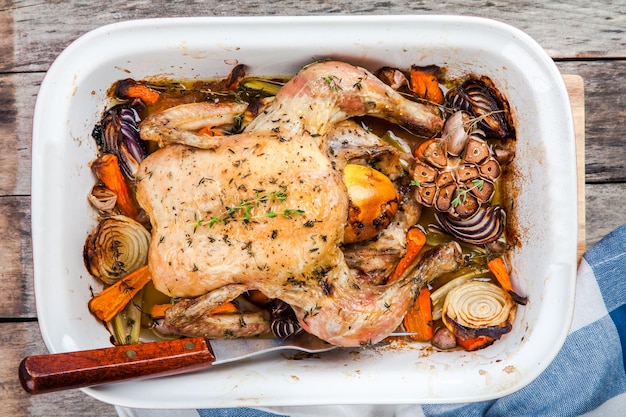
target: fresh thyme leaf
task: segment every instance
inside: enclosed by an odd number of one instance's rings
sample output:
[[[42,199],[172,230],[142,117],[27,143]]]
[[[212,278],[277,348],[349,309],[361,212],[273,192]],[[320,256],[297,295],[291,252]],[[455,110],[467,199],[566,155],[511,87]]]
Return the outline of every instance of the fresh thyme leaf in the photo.
[[[472,180],[473,185],[470,189],[458,188],[456,189],[457,197],[451,201],[451,206],[456,207],[465,203],[467,199],[467,194],[474,189],[479,189],[477,190],[482,191],[484,186],[484,180],[479,179]]]
[[[253,216],[252,209],[260,206],[261,203],[272,201],[284,202],[288,198],[287,185],[279,185],[280,190],[268,193],[262,190],[256,190],[254,198],[250,200],[243,200],[233,206],[226,207],[224,213],[220,215],[212,215],[207,222],[197,218],[194,214],[194,233],[198,227],[206,225],[212,227],[218,223],[226,223],[231,220],[235,220],[239,215],[242,222],[246,224],[257,218],[272,218],[276,217],[280,214],[290,219],[292,215],[302,215],[305,211],[298,209],[285,209],[278,213],[274,211],[270,210],[261,215]]]
[[[328,84],[332,91],[337,92],[341,89],[337,83],[337,81],[341,81],[337,77],[333,75],[329,75],[329,76],[324,77],[324,81]]]
[[[484,180],[480,179],[473,179],[472,182],[476,188],[480,191],[483,191],[484,184]]]
[[[304,211],[299,209],[286,209],[281,212],[281,213],[284,217],[291,218],[291,215],[303,215],[304,213]]]
[[[485,119],[495,114],[502,113],[505,111],[503,110],[493,110],[495,111],[488,112],[477,116],[471,119],[467,124],[467,132],[470,132],[476,129],[479,123]]]
[[[246,205],[244,208],[244,212],[243,217],[244,221],[248,221],[251,219],[251,215],[252,205]]]
[[[281,202],[285,201],[287,197],[287,193],[286,193],[282,191],[279,191],[275,193],[274,197]]]

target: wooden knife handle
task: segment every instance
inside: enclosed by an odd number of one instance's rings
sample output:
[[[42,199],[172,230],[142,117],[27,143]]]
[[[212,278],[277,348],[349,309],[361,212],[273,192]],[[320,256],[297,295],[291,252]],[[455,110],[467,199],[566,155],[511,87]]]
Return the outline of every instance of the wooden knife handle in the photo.
[[[215,360],[213,352],[204,338],[190,338],[162,342],[146,343],[82,351],[32,356],[23,359],[19,367],[19,378],[23,387],[28,393],[36,394],[95,385],[126,380],[183,373],[210,367]]]

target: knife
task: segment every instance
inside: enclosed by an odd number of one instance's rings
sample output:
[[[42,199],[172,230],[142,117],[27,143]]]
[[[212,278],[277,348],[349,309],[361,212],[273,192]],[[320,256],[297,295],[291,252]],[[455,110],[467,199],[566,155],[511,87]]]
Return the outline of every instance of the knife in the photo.
[[[30,394],[38,394],[128,380],[178,374],[201,370],[271,352],[288,349],[312,353],[325,352],[337,347],[321,340],[307,333],[303,333],[297,337],[286,339],[275,338],[210,340],[200,337],[119,346],[81,351],[31,356],[24,358],[19,366],[18,375],[23,388]]]

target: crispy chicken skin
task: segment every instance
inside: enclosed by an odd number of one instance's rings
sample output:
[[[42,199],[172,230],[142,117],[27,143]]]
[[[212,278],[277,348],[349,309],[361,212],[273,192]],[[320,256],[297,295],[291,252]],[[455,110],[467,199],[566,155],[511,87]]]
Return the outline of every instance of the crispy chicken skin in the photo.
[[[225,302],[246,290],[257,289],[272,298],[278,298],[292,305],[304,329],[337,345],[352,346],[377,342],[396,328],[421,281],[411,277],[387,287],[363,288],[356,280],[346,262],[341,248],[349,203],[339,164],[329,154],[327,134],[338,122],[354,116],[369,115],[383,118],[430,136],[441,130],[442,120],[436,108],[406,100],[366,70],[342,62],[331,61],[308,65],[282,88],[274,100],[241,134],[221,137],[201,147],[173,144],[156,151],[143,161],[138,174],[137,198],[152,222],[152,241],[149,254],[149,264],[155,288],[173,297],[199,297],[217,290],[215,303]],[[171,308],[164,324],[175,323],[176,310]],[[154,120],[145,120],[146,130],[154,131]],[[159,123],[166,128],[171,122],[161,119]],[[390,309],[392,298],[399,308]]]

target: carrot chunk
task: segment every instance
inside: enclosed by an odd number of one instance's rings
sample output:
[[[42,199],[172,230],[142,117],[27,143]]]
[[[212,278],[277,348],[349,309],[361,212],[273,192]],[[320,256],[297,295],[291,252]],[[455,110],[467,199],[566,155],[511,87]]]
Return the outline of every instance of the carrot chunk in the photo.
[[[248,301],[259,307],[262,307],[269,303],[272,299],[265,295],[265,294],[258,290],[251,290],[246,293],[246,297]]]
[[[234,303],[230,302],[226,302],[207,313],[210,315],[228,313],[238,313],[239,311],[237,307]]]
[[[410,72],[410,88],[412,92],[420,97],[429,101],[435,104],[443,104],[444,100],[443,92],[440,87],[436,74],[439,68],[433,65],[424,67],[412,66]]]
[[[160,93],[157,91],[132,79],[119,80],[116,86],[115,95],[123,99],[130,99],[137,98],[141,100],[146,104],[155,104],[160,97]]]
[[[112,154],[104,154],[98,158],[92,163],[91,168],[100,181],[110,190],[116,194],[117,198],[116,204],[121,213],[135,220],[138,218],[138,208],[133,199],[126,184],[124,177],[119,165],[117,156]]]
[[[515,302],[522,305],[526,305],[528,300],[526,296],[523,296],[517,293],[513,288],[512,282],[508,268],[505,261],[502,257],[498,257],[488,261],[487,265],[490,271],[493,273],[501,287],[511,295]]]
[[[423,287],[420,292],[412,308],[409,309],[403,320],[404,326],[406,331],[416,333],[410,336],[415,340],[423,342],[430,341],[433,337],[433,326],[432,309],[430,291],[427,287]]]
[[[457,344],[463,348],[468,351],[473,351],[484,348],[494,343],[494,339],[490,337],[482,335],[472,339],[464,339],[457,337]]]
[[[172,306],[171,302],[166,304],[156,304],[151,307],[149,315],[154,319],[162,318],[165,317],[165,311]]]
[[[392,275],[388,278],[387,283],[391,283],[399,279],[400,277],[413,262],[425,244],[426,242],[426,236],[424,232],[417,227],[413,227],[407,231],[406,242],[406,250],[405,254],[396,267]]]
[[[203,134],[211,136],[224,136],[223,132],[218,129],[219,128],[213,127],[202,127],[198,132],[199,134]]]
[[[88,303],[89,310],[97,317],[106,322],[110,322],[118,313],[122,311],[125,307],[142,288],[151,280],[151,276],[149,272],[148,264],[132,272],[95,296]]]

